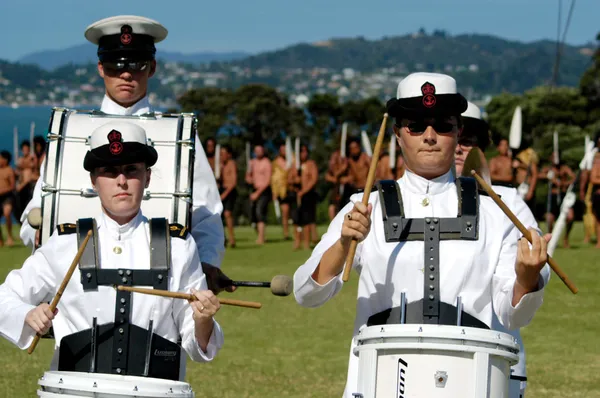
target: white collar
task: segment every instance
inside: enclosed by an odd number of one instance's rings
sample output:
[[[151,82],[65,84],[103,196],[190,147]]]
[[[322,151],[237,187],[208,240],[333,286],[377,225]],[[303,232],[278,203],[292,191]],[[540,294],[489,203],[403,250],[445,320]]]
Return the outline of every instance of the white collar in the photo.
[[[403,181],[406,188],[412,192],[418,194],[425,194],[434,195],[442,193],[453,187],[455,179],[451,170],[440,176],[429,180],[414,173],[407,169],[406,168],[404,175],[399,181]]]
[[[103,211],[101,217],[101,225],[104,226],[109,234],[119,240],[130,237],[137,228],[142,222],[143,218],[141,211],[139,211],[133,219],[126,224],[120,225],[111,218]]]
[[[129,115],[139,115],[151,112],[152,108],[149,102],[148,96],[145,96],[133,105],[128,108],[123,107],[112,100],[109,96],[105,94],[102,103],[101,107],[101,111],[107,114],[114,115],[120,115],[124,116]]]

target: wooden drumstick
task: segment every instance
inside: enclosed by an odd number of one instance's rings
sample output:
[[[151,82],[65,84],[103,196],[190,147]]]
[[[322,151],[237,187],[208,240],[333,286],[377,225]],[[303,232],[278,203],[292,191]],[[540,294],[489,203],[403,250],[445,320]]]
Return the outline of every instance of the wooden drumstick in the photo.
[[[84,240],[80,246],[76,255],[63,280],[56,294],[49,307],[50,311],[54,312],[64,291],[74,272],[78,264],[88,242],[92,234],[91,229],[87,234]],[[32,354],[36,347],[41,337],[41,336],[38,332],[34,338],[33,342],[28,349],[28,354]]]
[[[184,299],[190,301],[195,301],[198,299],[192,294],[179,292],[175,292],[156,289],[140,288],[120,285],[116,287],[119,290],[164,297],[169,298]],[[222,298],[218,298],[219,302],[224,305],[228,305],[249,308],[260,309],[263,305],[258,302],[243,301],[241,300]]]
[[[378,160],[385,133],[388,114],[384,113],[383,119],[377,138],[370,166],[363,196],[362,203],[367,206],[372,187],[374,183]],[[343,275],[343,281],[346,282],[348,281],[358,243],[358,241],[353,239],[351,242]]]
[[[471,170],[471,173],[475,178],[479,184],[488,194],[519,230],[527,240],[531,243],[532,239],[531,233],[526,228],[500,198],[485,181],[475,170]],[[559,277],[574,295],[578,292],[577,287],[570,281],[568,277],[552,257],[548,254],[548,263],[552,269]]]

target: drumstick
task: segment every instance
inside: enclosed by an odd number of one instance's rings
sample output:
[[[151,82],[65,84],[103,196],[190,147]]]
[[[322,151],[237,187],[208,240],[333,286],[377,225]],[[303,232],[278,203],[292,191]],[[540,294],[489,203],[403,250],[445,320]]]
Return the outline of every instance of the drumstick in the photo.
[[[476,171],[472,169],[471,173],[476,179],[480,186],[482,187],[513,223],[530,243],[532,242],[532,238],[531,234],[506,205]],[[548,263],[552,269],[559,277],[574,295],[578,292],[577,287],[573,284],[551,256],[548,254]]]
[[[49,307],[50,311],[54,312],[63,293],[68,283],[78,264],[88,242],[92,234],[91,229],[87,234],[84,240],[80,246],[76,255],[63,280],[56,294]],[[28,354],[32,354],[40,339],[41,335],[38,333],[34,338],[33,342],[28,349]]]
[[[156,289],[140,288],[119,285],[117,288],[119,290],[145,294],[153,295],[170,298],[184,299],[190,301],[195,301],[198,299],[192,294],[185,293],[179,292],[174,292]],[[219,302],[224,305],[238,306],[241,307],[259,309],[262,307],[262,304],[258,302],[254,302],[231,299],[222,298],[218,298]]]
[[[384,136],[385,136],[386,125],[388,114],[384,113],[383,119],[377,138],[372,158],[364,191],[362,202],[365,206],[367,206],[373,183],[374,183],[376,169],[381,148]],[[344,270],[343,279],[344,283],[348,281],[355,253],[358,245],[358,241],[353,239],[351,242],[346,262],[346,266]]]

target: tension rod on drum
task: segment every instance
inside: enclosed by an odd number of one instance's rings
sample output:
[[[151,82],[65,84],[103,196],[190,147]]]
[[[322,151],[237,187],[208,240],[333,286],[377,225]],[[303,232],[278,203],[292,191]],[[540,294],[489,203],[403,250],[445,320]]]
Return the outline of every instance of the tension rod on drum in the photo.
[[[462,324],[462,311],[463,307],[462,300],[461,296],[458,296],[457,299],[457,326],[461,326]]]
[[[405,324],[406,322],[406,292],[402,291],[404,292],[401,292],[401,303],[400,305],[401,309],[400,324]]]

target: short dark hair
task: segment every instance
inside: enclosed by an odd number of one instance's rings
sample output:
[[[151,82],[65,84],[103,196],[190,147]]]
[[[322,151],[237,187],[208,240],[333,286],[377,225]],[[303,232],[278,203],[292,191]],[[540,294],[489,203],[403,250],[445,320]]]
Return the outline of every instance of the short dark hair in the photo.
[[[0,151],[0,155],[3,159],[4,158],[10,163],[12,159],[12,156],[10,152],[5,150],[1,150],[3,151]]]
[[[22,141],[20,147],[21,145],[21,149],[24,145],[25,146],[31,147],[31,145],[30,141],[26,139]]]
[[[208,143],[210,141],[211,141],[216,144],[216,138],[212,137],[208,137],[205,142]]]
[[[232,147],[228,144],[223,144],[222,146],[221,144],[221,149],[224,149],[227,153],[232,154],[233,154]]]

